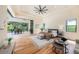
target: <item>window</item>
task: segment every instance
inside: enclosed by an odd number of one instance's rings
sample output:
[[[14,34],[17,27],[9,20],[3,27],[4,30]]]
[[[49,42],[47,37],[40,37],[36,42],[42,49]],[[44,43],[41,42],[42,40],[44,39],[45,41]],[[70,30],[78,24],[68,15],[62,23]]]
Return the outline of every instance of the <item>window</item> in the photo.
[[[77,22],[76,18],[71,18],[67,20],[66,25],[66,31],[69,32],[76,32],[77,30]]]
[[[9,21],[8,24],[8,32],[17,34],[21,33],[25,31],[28,31],[28,23],[18,22]]]
[[[26,19],[16,17],[15,18],[10,10],[12,9],[7,9],[8,19],[9,17],[7,26],[8,34],[10,34],[9,37],[10,35],[21,34],[23,32],[28,31],[29,23],[27,20],[27,24],[25,20]]]

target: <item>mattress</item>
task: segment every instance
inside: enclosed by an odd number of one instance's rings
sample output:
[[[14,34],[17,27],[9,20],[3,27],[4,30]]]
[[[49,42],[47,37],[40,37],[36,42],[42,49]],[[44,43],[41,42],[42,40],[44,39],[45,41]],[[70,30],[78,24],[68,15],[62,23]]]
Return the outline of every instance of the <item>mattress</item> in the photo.
[[[40,49],[47,45],[47,44],[51,44],[53,41],[53,39],[48,40],[44,39],[40,40],[42,39],[40,39],[36,36],[32,36],[32,41],[33,41],[35,45],[37,45],[39,49]]]

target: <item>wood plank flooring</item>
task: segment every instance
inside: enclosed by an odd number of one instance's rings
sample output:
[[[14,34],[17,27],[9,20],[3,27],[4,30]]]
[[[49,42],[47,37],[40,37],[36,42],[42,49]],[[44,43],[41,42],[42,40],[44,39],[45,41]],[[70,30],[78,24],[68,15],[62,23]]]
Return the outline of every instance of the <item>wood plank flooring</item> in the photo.
[[[52,51],[52,47],[54,47],[50,44],[47,44],[46,46],[41,49],[38,49],[38,46],[33,44],[32,40],[30,39],[32,38],[28,38],[31,36],[25,37],[26,36],[23,37],[19,36],[21,37],[17,40],[15,41],[17,41],[16,44],[14,51],[15,54],[53,54],[55,52]]]

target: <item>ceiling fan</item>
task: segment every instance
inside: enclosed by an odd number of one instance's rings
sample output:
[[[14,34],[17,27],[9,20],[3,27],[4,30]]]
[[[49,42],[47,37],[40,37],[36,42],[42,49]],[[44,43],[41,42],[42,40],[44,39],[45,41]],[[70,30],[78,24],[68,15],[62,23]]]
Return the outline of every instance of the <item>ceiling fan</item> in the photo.
[[[47,6],[42,6],[40,5],[37,7],[33,7],[36,9],[34,11],[39,14],[43,14],[47,12],[45,11],[47,11],[49,10],[45,7]]]

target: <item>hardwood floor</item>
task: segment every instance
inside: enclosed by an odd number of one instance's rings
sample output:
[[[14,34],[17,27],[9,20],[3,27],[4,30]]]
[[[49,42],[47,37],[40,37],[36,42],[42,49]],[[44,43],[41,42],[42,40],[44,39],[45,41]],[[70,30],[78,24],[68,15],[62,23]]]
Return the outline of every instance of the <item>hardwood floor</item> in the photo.
[[[48,44],[44,47],[41,49],[39,49],[37,45],[32,42],[31,38],[23,36],[21,37],[20,35],[20,39],[19,37],[16,41],[15,39],[16,43],[13,53],[16,54],[54,54],[53,50],[52,49],[53,45],[52,47],[52,44]]]
[[[37,54],[55,54],[52,48],[53,48],[52,44],[50,44],[48,45],[39,51],[35,53]]]

